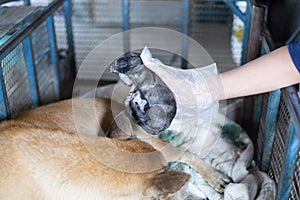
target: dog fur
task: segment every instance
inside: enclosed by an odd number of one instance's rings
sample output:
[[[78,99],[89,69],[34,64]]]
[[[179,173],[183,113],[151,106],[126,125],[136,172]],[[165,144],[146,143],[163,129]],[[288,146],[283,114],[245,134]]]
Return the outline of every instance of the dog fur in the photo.
[[[67,100],[34,109],[19,116],[17,119],[0,122],[0,199],[45,199],[49,200],[66,199],[119,199],[123,200],[146,199],[167,199],[178,191],[188,180],[190,176],[184,173],[166,169],[166,163],[163,156],[149,144],[138,139],[134,139],[123,141],[115,139],[96,136],[91,136],[98,133],[100,125],[105,132],[111,123],[112,117],[109,99],[75,99]],[[96,156],[105,157],[118,165],[122,165],[122,160],[108,144],[113,144],[120,149],[130,153],[143,153],[156,152],[154,159],[158,170],[141,173],[132,173],[118,170],[107,166],[98,160]],[[76,132],[79,128],[80,136]],[[97,152],[98,156],[90,152]]]
[[[147,143],[152,145],[156,150],[160,151],[167,162],[175,161],[185,163],[193,168],[201,174],[201,175],[213,189],[220,193],[223,193],[226,185],[231,182],[230,178],[225,175],[208,164],[197,155],[191,152],[186,149],[172,146],[167,142],[160,139],[157,136],[148,134],[147,132],[133,122],[131,122],[131,126],[123,126],[123,122],[127,120],[122,119],[125,115],[120,115],[115,118],[109,130],[106,135],[111,138],[116,138],[122,140],[127,140],[133,138],[138,138]],[[133,133],[127,129],[130,128]],[[120,123],[116,123],[117,120]],[[119,128],[121,124],[122,128]]]

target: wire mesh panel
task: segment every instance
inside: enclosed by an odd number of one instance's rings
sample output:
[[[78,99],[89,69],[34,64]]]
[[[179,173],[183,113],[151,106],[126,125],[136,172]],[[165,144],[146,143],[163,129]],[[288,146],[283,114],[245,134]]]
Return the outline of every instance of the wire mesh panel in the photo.
[[[74,44],[72,20],[72,7],[71,1],[65,0],[63,4],[57,7],[57,9],[53,12],[52,17],[48,17],[47,22],[48,36],[50,39],[50,41],[56,40],[56,43],[50,42],[50,53],[51,61],[54,66],[54,71],[53,71],[55,78],[55,89],[60,88],[58,92],[61,98],[69,97],[72,90],[72,82],[75,78],[76,72],[76,65],[74,48]],[[46,6],[53,3],[54,0],[31,0],[31,6]],[[58,57],[57,61],[52,60],[56,56]],[[85,30],[88,36],[89,31]],[[75,10],[73,5],[73,11]],[[76,1],[77,3],[81,3]],[[86,22],[83,23],[86,24]]]
[[[55,30],[57,45],[59,60],[60,76],[62,80],[69,78],[70,74],[70,67],[66,65],[68,65],[67,54],[69,53],[68,51],[67,36],[67,32],[64,15],[63,7],[61,7],[55,12],[54,17],[54,22]]]
[[[57,39],[57,48],[60,49],[67,49],[67,39],[66,28],[66,24],[64,22],[64,15],[63,8],[61,7],[55,12],[54,16],[55,28],[56,35],[58,36]]]
[[[12,7],[3,7],[1,8],[0,17],[0,39],[4,36],[8,34],[11,34],[18,29],[18,27],[27,21],[30,20],[30,16],[34,13],[38,11],[38,9],[30,7],[19,7],[16,6]]]
[[[0,60],[0,76],[1,80],[0,89],[0,120],[7,119],[15,116],[22,112],[42,104],[49,103],[60,99],[70,97],[69,93],[61,95],[61,82],[64,81],[64,85],[72,91],[72,83],[75,73],[74,66],[75,68],[71,20],[70,21],[71,12],[69,0],[32,0],[34,6],[8,5],[13,7],[0,7]],[[63,42],[59,41],[60,46],[66,48],[65,59],[58,57],[53,17],[54,15],[60,17],[63,27],[61,30],[65,32]],[[61,68],[66,67],[63,71],[68,71],[69,75],[68,79],[60,80],[59,64],[61,64]],[[9,28],[9,32],[2,31],[2,29]],[[68,31],[68,39],[65,39],[67,35]],[[61,6],[64,8],[62,12]]]
[[[193,1],[193,20],[197,22],[212,23],[221,23],[230,24],[232,20],[232,14],[229,8],[222,1],[214,0],[197,0]]]
[[[279,181],[280,175],[282,169],[282,165],[284,156],[284,146],[283,140],[280,134],[278,134],[278,130],[276,130],[275,138],[274,139],[273,152],[271,158],[270,168],[268,173],[270,176],[270,177],[274,179],[276,183]]]
[[[99,1],[91,1],[90,4],[86,2],[81,1],[81,3],[74,1],[75,17],[80,16],[85,16],[81,19],[87,20],[88,19],[93,22],[100,25],[102,27],[118,27],[122,26],[122,0],[101,1],[97,0]],[[89,12],[84,12],[86,11],[91,11]],[[78,5],[78,10],[77,8]]]
[[[104,1],[86,1],[88,0],[79,1],[73,0],[73,12],[72,21],[73,27],[75,48],[77,68],[79,68],[82,63],[87,56],[95,47],[108,38],[114,34],[122,32],[122,0]],[[100,77],[96,77],[94,72],[99,70],[99,67],[107,68],[101,63],[106,63],[105,57],[103,55],[101,59],[92,59],[88,60],[86,66],[90,67],[84,72],[86,73],[81,73],[79,78],[89,80],[98,80]],[[116,76],[111,76],[111,73],[106,73],[105,75],[107,80],[116,79]],[[115,44],[106,50],[108,54],[115,51]],[[116,46],[119,48],[123,48],[123,44],[121,43]],[[56,37],[62,37],[59,33]]]
[[[274,179],[277,184],[279,181],[283,166],[283,163],[285,155],[286,144],[288,136],[288,127],[290,119],[290,114],[289,116],[288,110],[285,103],[283,99],[281,99],[280,104],[277,122],[276,127],[274,140],[272,150],[272,154],[268,173],[270,177]]]
[[[202,45],[208,52],[212,56],[213,60],[217,63],[220,71],[226,71],[237,66],[236,65],[232,57],[231,48],[232,22],[233,13],[222,1],[214,0],[197,0],[191,1],[190,28],[190,36]]]
[[[104,1],[78,1],[74,0],[73,5],[74,13],[73,18],[74,34],[76,49],[76,55],[78,66],[79,67],[82,62],[91,51],[99,44],[112,35],[123,31],[123,19],[122,12],[123,14],[122,0]],[[164,1],[160,0],[155,1],[133,0],[129,2],[129,8],[128,17],[130,25],[130,28],[140,27],[146,25],[146,26],[157,25],[178,30],[181,30],[182,14],[181,1]],[[97,80],[100,78],[95,76],[95,71],[99,71],[99,67],[107,68],[107,66],[101,63],[108,63],[105,57],[101,55],[101,59],[95,60],[87,60],[86,65],[90,67],[84,73],[80,73],[80,79]],[[115,51],[115,48],[124,49],[124,45],[123,41],[119,41],[106,49],[107,54]],[[117,80],[118,77],[106,70],[101,80]],[[163,53],[158,56],[161,60],[172,60],[168,54],[169,59],[165,59],[167,54]],[[138,42],[135,40],[130,40],[130,43]],[[166,10],[163,13],[162,10]],[[170,64],[169,62],[165,64]]]
[[[61,5],[54,13],[55,30],[56,34],[59,37],[55,38],[57,39],[57,45],[58,49],[67,49],[67,40],[66,27],[63,8]],[[50,5],[48,4],[54,0],[31,0],[31,6],[36,7],[45,6]]]
[[[32,32],[32,43],[34,55],[35,64],[37,77],[40,100],[41,104],[44,104],[58,100],[58,97],[54,83],[54,76],[53,69],[51,65],[50,56],[49,44],[48,39],[48,34],[46,26],[46,23],[44,22],[36,29]]]
[[[142,0],[128,0],[129,7],[128,16],[130,29],[145,26],[157,26],[183,32],[183,24],[185,12],[188,12],[189,22],[189,35],[205,47],[219,67],[222,72],[237,66],[233,61],[232,57],[230,40],[232,32],[232,25],[233,13],[229,7],[221,0],[203,0],[189,1],[190,9],[185,9],[183,5],[184,0],[178,0],[174,1],[166,0],[156,0],[152,1]],[[72,15],[74,33],[77,69],[81,64],[88,54],[100,43],[112,35],[123,31],[124,9],[122,2],[124,0],[113,0],[109,1],[103,0],[72,0],[73,6],[73,17]],[[55,25],[58,42],[58,48],[65,48],[65,37],[63,18],[56,14],[55,17]],[[80,73],[81,79],[93,80],[99,78],[94,75],[94,71],[99,70],[99,66],[101,66],[102,60],[91,60],[88,64],[91,68],[84,73]],[[168,62],[165,64],[180,66],[181,62],[180,58],[174,59],[166,59],[171,56],[164,54],[158,55],[160,59],[174,62],[172,63]],[[31,0],[33,5],[39,5],[51,2],[51,0]],[[187,58],[192,60],[199,55],[190,51]],[[116,76],[109,77],[111,73],[107,73],[107,79],[111,78],[115,80]],[[107,49],[107,53],[115,51],[113,47]],[[118,45],[123,49],[123,43]]]
[[[260,162],[260,166],[262,170],[267,170],[269,165],[272,152],[274,137],[276,129],[276,123],[278,112],[281,96],[281,90],[276,90],[269,93],[262,95],[260,95],[255,98],[254,106],[253,129],[258,128],[257,140],[254,141],[257,147],[256,155],[256,159]]]
[[[284,93],[281,98],[279,108],[275,134],[272,150],[272,154],[269,167],[268,173],[275,181],[277,185],[277,199],[299,199],[299,190],[300,186],[299,181],[299,155],[300,151],[299,128],[299,111],[297,106],[299,106],[299,97],[297,96],[293,87],[288,88],[283,90]]]
[[[182,25],[183,16],[182,1],[177,1],[179,0],[173,1],[157,0],[151,1],[135,0],[131,0],[130,3],[130,13],[129,20],[130,18],[130,23],[134,25],[135,24],[157,25],[180,26]]]
[[[300,111],[299,102],[300,102],[298,90],[295,86],[290,86],[290,87],[283,89],[283,94],[282,96],[287,107],[288,111],[288,120],[286,120],[280,125],[288,126],[288,136],[285,140],[286,144],[285,148],[286,148],[284,164],[282,169],[280,183],[280,188],[279,186],[280,191],[278,194],[278,199],[290,199],[294,196],[299,196],[300,185],[299,184],[299,164],[300,156],[299,158],[300,146]],[[283,127],[282,131],[286,130]]]
[[[3,94],[1,93],[0,104],[0,119],[4,118],[6,116],[5,105]],[[5,83],[2,83],[0,82],[1,85]],[[0,93],[1,92],[3,91],[0,91]],[[1,79],[0,81],[2,81]]]
[[[109,1],[101,0],[97,1],[81,0],[73,0],[73,25],[77,66],[79,67],[88,54],[100,43],[114,34],[118,33],[123,31],[123,11],[122,0],[115,0]],[[204,47],[214,46],[209,49],[219,49],[211,52],[214,60],[222,67],[232,68],[236,66],[231,58],[230,45],[231,26],[227,24],[232,24],[232,13],[228,7],[221,1],[208,2],[200,1],[190,1],[192,8],[196,12],[190,12],[190,17],[195,24],[205,22],[208,26],[203,27],[195,26],[195,28],[191,29],[190,36],[197,38],[199,35],[193,33],[201,32],[202,42],[208,45]],[[145,26],[156,26],[173,29],[182,32],[184,9],[182,0],[171,1],[167,0],[157,0],[153,1],[139,0],[130,0],[128,13],[129,25],[129,29]],[[90,80],[99,79],[99,77],[95,77],[95,70],[99,71],[99,66],[106,67],[100,63],[108,63],[102,60],[90,60],[87,64],[91,68],[84,73],[80,73],[80,78]],[[181,64],[180,59],[174,59],[162,52],[158,57],[163,60],[174,62],[165,64],[180,66]],[[56,31],[58,39],[59,37],[58,47],[64,47],[60,43],[64,43],[63,31]],[[55,23],[56,29],[63,29],[62,24],[62,18],[55,16]],[[112,76],[108,72],[105,78],[114,80],[117,76]],[[215,37],[210,33],[222,33],[222,37]],[[116,51],[113,47],[107,49],[107,53]],[[211,26],[210,23],[219,23],[221,27]],[[229,36],[224,43],[224,31]],[[189,56],[196,57],[200,55],[193,55],[190,51]],[[124,44],[120,43],[118,48],[123,48]],[[222,44],[222,47],[218,48],[214,45]],[[225,49],[223,44],[228,45]],[[130,43],[136,42],[131,40]],[[208,32],[207,27],[210,29]]]
[[[29,89],[25,60],[23,52],[23,47],[22,42],[12,51],[1,60],[1,66],[3,70],[4,84],[5,82],[6,89],[11,115],[11,117],[15,117],[20,113],[31,108],[32,102]]]
[[[298,159],[296,165],[296,170],[294,174],[293,182],[292,183],[292,187],[290,195],[289,200],[299,200],[300,198],[300,150],[298,153]]]

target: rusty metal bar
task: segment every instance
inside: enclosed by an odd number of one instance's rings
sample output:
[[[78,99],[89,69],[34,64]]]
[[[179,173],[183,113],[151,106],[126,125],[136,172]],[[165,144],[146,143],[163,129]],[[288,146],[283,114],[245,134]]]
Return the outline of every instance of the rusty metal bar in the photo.
[[[263,25],[264,26],[263,29],[263,34],[265,41],[266,42],[268,47],[268,51],[266,52],[269,52],[275,50],[276,47],[271,34],[265,22]]]
[[[264,27],[264,21],[265,11],[265,7],[263,6],[259,6],[253,5],[252,15],[251,24],[250,34],[249,41],[248,53],[247,58],[247,62],[251,61],[257,58],[261,55],[262,39],[262,35]]]
[[[262,36],[264,24],[265,10],[265,6],[253,5],[252,10],[251,26],[250,30],[248,48],[247,62],[251,61],[257,58],[261,55],[262,41]],[[254,125],[253,122],[253,110],[260,110],[254,108],[254,100],[253,96],[249,96],[251,97],[246,97],[244,98],[243,109],[243,114],[242,125],[245,130],[249,133],[253,133],[249,136],[253,140],[251,141],[256,141],[257,137],[257,132],[253,132],[256,128],[254,127],[258,127],[258,124]],[[257,149],[257,145],[258,144],[254,143],[255,149]]]

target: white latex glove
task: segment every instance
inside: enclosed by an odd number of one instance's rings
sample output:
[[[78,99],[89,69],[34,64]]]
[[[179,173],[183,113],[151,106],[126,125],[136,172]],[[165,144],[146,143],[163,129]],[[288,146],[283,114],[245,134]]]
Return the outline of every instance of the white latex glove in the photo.
[[[146,46],[141,53],[141,58],[143,62],[146,67],[158,75],[162,80],[174,94],[176,98],[178,105],[188,107],[198,105],[202,109],[206,109],[219,99],[219,82],[217,79],[217,72],[216,63],[205,67],[185,70],[168,66],[163,64],[159,59],[153,58],[148,48]]]
[[[196,150],[206,146],[203,142],[207,136],[213,122],[218,114],[218,110],[219,106],[218,102],[219,98],[219,82],[217,78],[217,70],[215,64],[200,68],[184,70],[167,66],[157,59],[154,59],[146,46],[141,53],[141,58],[145,66],[161,78],[161,79],[174,94],[177,106],[176,114],[170,126],[167,130],[183,133],[185,137],[185,141],[189,143],[193,141]]]

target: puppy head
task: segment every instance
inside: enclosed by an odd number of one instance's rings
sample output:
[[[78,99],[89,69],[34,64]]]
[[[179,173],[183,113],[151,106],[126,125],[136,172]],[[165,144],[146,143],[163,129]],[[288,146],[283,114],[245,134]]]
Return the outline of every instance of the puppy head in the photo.
[[[137,53],[132,52],[128,52],[122,57],[121,57],[115,61],[115,63],[110,67],[111,72],[125,74],[130,71],[130,70],[142,65],[143,63],[141,59],[139,54]]]

